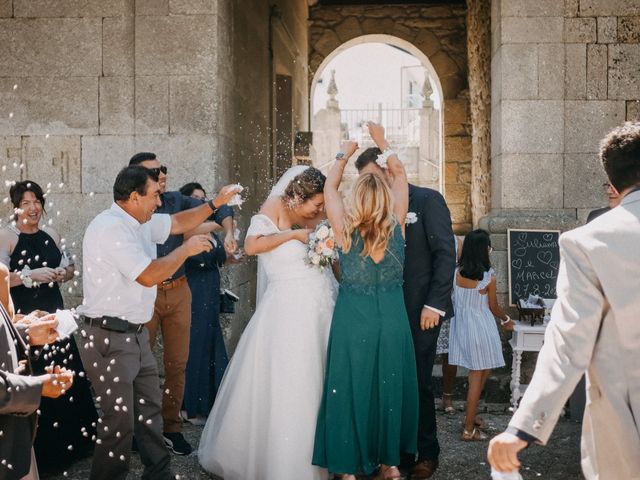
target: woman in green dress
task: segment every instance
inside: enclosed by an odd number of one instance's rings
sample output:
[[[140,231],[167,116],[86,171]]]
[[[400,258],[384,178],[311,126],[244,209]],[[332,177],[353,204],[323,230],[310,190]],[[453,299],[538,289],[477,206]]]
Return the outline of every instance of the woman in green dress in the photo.
[[[324,190],[327,215],[336,235],[336,241],[342,252],[340,258],[340,289],[332,321],[323,396],[316,429],[313,464],[327,468],[345,480],[355,480],[355,474],[370,474],[378,469],[378,479],[401,478],[397,467],[401,453],[416,453],[418,415],[418,396],[414,349],[403,297],[404,223],[408,208],[408,185],[405,170],[395,153],[390,151],[381,126],[369,123],[369,133],[383,153],[378,160],[388,168],[391,182],[376,174],[362,174],[353,186],[350,206],[346,210],[338,190],[347,160],[359,146],[353,142],[346,142],[328,174]]]

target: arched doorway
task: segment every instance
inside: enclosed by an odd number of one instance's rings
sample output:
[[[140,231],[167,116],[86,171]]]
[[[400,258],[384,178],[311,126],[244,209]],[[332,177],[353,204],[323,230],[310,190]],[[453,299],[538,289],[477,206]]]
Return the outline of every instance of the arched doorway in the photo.
[[[363,128],[363,123],[368,120],[383,123],[393,146],[400,154],[406,166],[410,182],[443,191],[443,169],[442,113],[443,95],[439,77],[426,55],[411,43],[395,36],[383,34],[371,34],[354,38],[344,43],[327,55],[314,74],[310,87],[310,124],[313,132],[314,164],[321,169],[328,168],[340,140],[346,138],[357,140],[363,149],[373,145]],[[354,177],[356,173],[352,166],[346,172],[347,177]]]

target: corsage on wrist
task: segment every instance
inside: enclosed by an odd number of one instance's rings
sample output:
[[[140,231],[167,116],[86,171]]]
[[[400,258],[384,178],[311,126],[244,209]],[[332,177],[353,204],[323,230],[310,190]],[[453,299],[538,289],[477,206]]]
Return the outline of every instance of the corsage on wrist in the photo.
[[[376,161],[376,162],[381,168],[386,169],[387,167],[387,161],[389,157],[396,154],[393,150],[389,149],[384,150],[381,154],[377,156]]]

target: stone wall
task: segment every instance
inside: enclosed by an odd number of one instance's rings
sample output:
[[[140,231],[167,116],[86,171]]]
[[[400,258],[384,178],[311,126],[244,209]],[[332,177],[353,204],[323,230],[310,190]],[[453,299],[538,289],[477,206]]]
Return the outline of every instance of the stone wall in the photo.
[[[535,2],[520,0],[493,0],[492,5],[492,212],[481,224],[492,231],[500,251],[494,253],[502,274],[506,276],[506,228],[556,228],[564,231],[584,223],[589,211],[606,203],[601,185],[606,178],[597,156],[600,140],[612,127],[639,116],[640,82],[640,4],[635,0],[610,1],[606,0],[547,0]],[[499,292],[506,293],[506,281],[501,281]]]
[[[442,85],[444,100],[443,108],[444,118],[444,194],[451,210],[455,230],[459,233],[468,231],[471,226],[470,191],[471,179],[471,144],[469,102],[467,79],[467,56],[465,14],[465,6],[429,6],[403,5],[399,6],[316,6],[310,8],[310,26],[309,77],[310,81],[324,59],[346,42],[364,35],[375,34],[391,35],[406,41],[418,48],[431,62]]]
[[[491,213],[479,223],[492,233],[493,245],[492,261],[497,269],[499,300],[505,305],[507,298],[507,249],[506,232],[508,228],[528,228],[568,230],[584,223],[589,210],[605,206],[606,200],[601,185],[606,178],[597,156],[600,139],[615,126],[639,116],[640,82],[640,3],[636,0],[541,0],[534,2],[523,0],[492,0],[492,43],[492,129],[492,198]],[[531,358],[524,364],[524,370],[533,371]],[[510,348],[505,346],[505,353],[510,362]]]
[[[116,174],[135,151],[152,150],[169,169],[169,189],[176,189],[188,181],[199,180],[210,193],[226,182],[239,181],[248,187],[250,199],[238,217],[243,228],[270,186],[271,175],[271,103],[275,60],[289,69],[293,79],[294,130],[307,130],[307,11],[305,1],[277,0],[282,16],[275,19],[266,1],[256,0],[237,2],[210,0],[107,0],[79,2],[60,0],[0,0],[0,180],[9,181],[29,178],[45,186],[51,182],[47,217],[79,254],[82,236],[88,222],[112,201],[111,187]],[[252,310],[254,264],[226,269],[224,285],[238,291],[242,299],[238,314],[226,320],[227,333],[232,349]],[[272,42],[272,30],[284,30],[299,53],[287,64],[290,55]],[[67,306],[77,305],[82,298],[78,287],[67,293]],[[7,219],[9,208],[4,202],[3,219]]]

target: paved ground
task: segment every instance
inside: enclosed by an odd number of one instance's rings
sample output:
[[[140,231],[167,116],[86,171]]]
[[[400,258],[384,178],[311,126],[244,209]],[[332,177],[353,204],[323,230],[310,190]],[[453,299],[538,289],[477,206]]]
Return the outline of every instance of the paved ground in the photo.
[[[547,480],[582,480],[579,464],[579,447],[580,425],[567,419],[562,419],[555,430],[552,440],[547,447],[532,446],[521,458],[524,468],[522,472],[524,480],[542,479]],[[487,442],[463,442],[459,439],[463,417],[462,411],[451,415],[439,414],[438,419],[442,451],[440,468],[432,480],[463,480],[490,479],[489,468],[486,463],[486,452]],[[185,457],[172,456],[173,469],[183,479],[196,480],[213,478],[200,469],[195,454]],[[509,413],[504,413],[504,405],[490,405],[483,416],[492,429],[490,433],[495,434],[505,428],[510,417]],[[91,461],[85,460],[79,462],[63,474],[55,476],[42,476],[43,480],[64,479],[87,480]],[[201,427],[185,426],[185,436],[194,445],[198,443]],[[134,454],[131,478],[139,478],[142,470],[138,455]],[[457,407],[462,408],[461,402]]]

